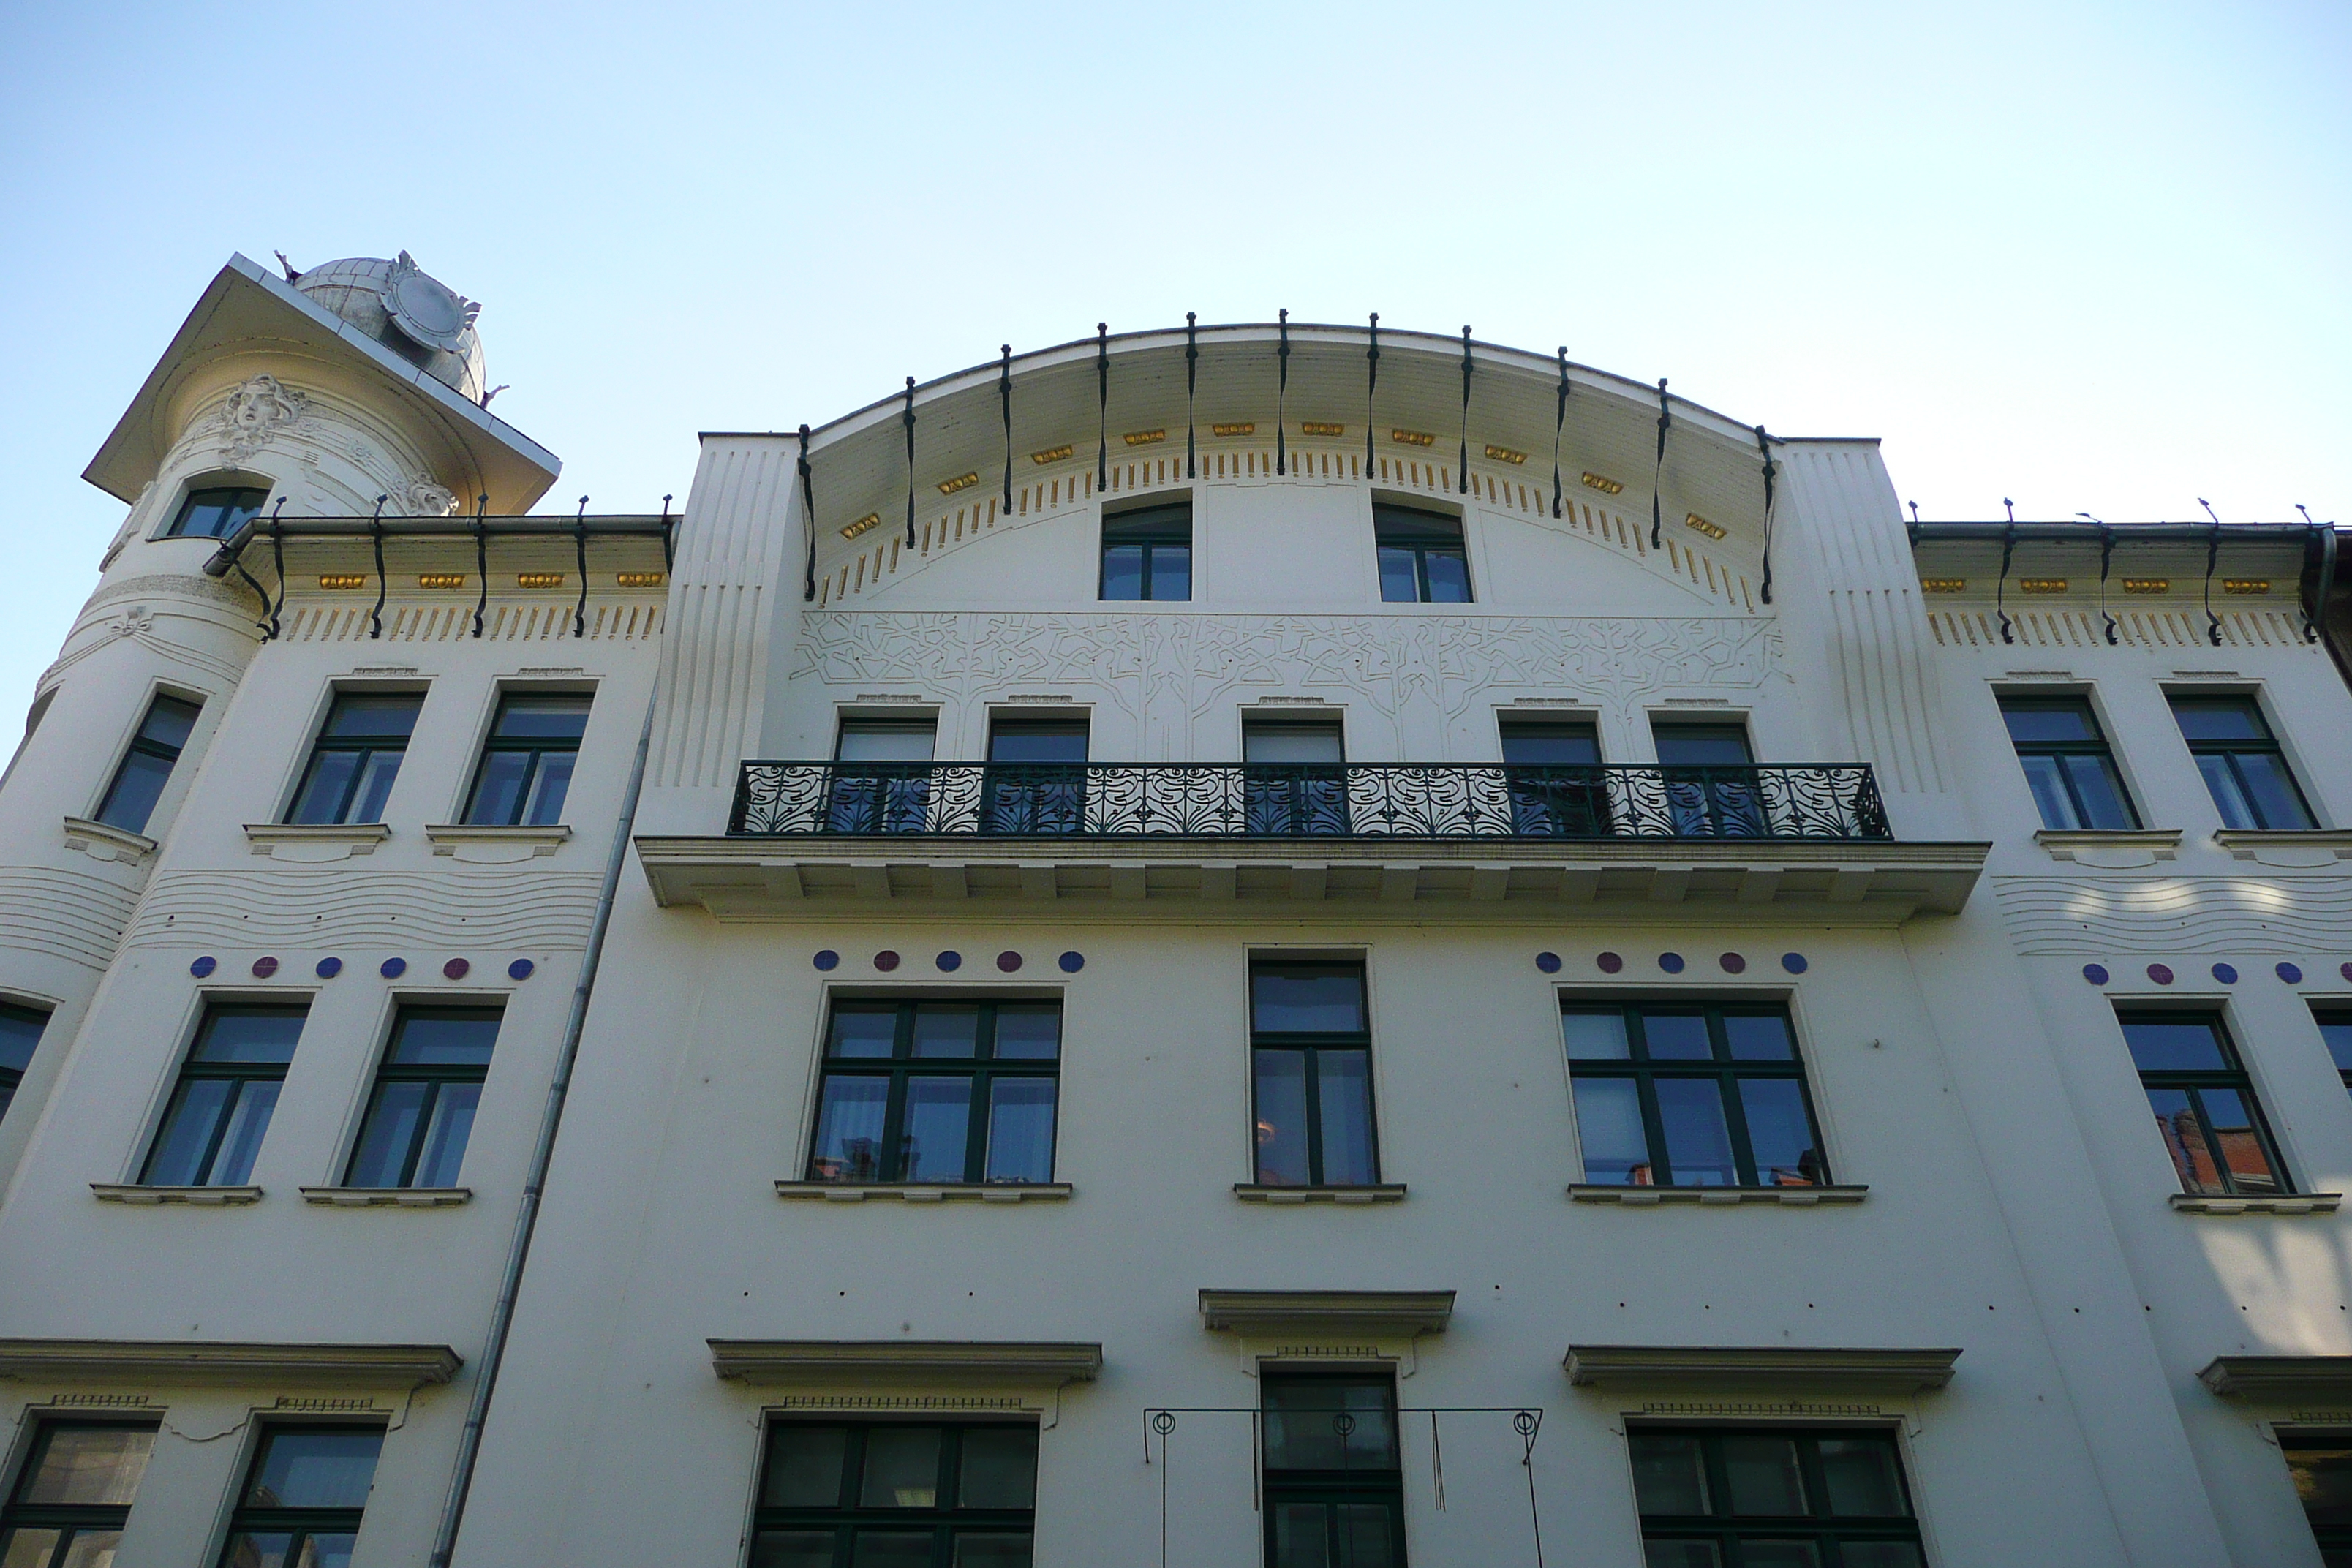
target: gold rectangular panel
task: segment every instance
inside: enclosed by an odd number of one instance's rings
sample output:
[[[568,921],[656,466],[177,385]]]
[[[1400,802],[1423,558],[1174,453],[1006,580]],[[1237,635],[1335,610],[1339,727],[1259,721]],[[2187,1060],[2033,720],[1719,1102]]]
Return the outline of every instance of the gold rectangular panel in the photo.
[[[522,573],[518,574],[518,586],[524,589],[540,589],[561,588],[565,582],[565,574],[561,573]]]
[[[937,488],[941,495],[950,495],[978,484],[980,476],[974,471],[939,483]]]
[[[1432,447],[1434,440],[1434,434],[1400,429],[1392,429],[1391,435],[1393,443],[1423,447]]]
[[[368,579],[364,574],[324,574],[320,576],[319,584],[321,589],[337,591],[360,589],[366,585]]]
[[[1688,527],[1713,540],[1719,541],[1727,537],[1727,531],[1720,526],[1695,513],[1686,515],[1685,522]]]
[[[1130,447],[1158,443],[1165,439],[1166,433],[1164,428],[1124,433],[1122,438],[1124,443]]]
[[[1340,437],[1345,435],[1346,427],[1343,424],[1318,421],[1303,421],[1301,426],[1302,434],[1308,436]]]
[[[1588,487],[1609,495],[1620,494],[1625,489],[1622,483],[1588,470],[1580,475],[1581,482]]]
[[[845,540],[854,539],[878,526],[881,521],[878,513],[869,513],[838,531]]]
[[[1213,423],[1212,427],[1213,436],[1221,437],[1245,437],[1254,435],[1256,427],[1255,421]]]
[[[467,581],[464,574],[421,574],[418,580],[420,588],[427,590],[450,590],[462,589]]]
[[[1032,463],[1042,466],[1068,458],[1073,455],[1073,447],[1067,443],[1053,447],[1030,453]]]

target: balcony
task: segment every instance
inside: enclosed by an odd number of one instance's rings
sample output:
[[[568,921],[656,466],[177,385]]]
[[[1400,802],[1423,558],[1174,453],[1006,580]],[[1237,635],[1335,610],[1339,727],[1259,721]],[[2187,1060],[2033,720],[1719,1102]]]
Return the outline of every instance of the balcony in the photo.
[[[1545,919],[1599,914],[1656,924],[1793,914],[1816,922],[1884,925],[1962,908],[1982,868],[1984,844],[1896,842],[1869,766],[1859,763],[1724,767],[1383,764],[1042,764],[746,762],[723,837],[640,836],[638,856],[659,902],[746,920],[824,913],[1060,918],[1085,912],[1192,921],[1302,916],[1311,905],[1370,921]]]

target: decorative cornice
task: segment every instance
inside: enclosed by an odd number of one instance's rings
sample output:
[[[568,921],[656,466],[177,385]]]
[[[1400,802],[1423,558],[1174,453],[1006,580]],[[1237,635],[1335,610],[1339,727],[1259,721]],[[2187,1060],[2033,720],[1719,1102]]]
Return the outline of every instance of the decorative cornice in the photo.
[[[1311,1204],[1329,1204],[1349,1206],[1399,1203],[1408,1195],[1405,1184],[1327,1186],[1276,1185],[1255,1184],[1235,1184],[1233,1190],[1236,1198],[1244,1202],[1281,1206]]]
[[[2169,1205],[2177,1212],[2219,1215],[2267,1214],[2282,1215],[2334,1214],[2341,1207],[2344,1194],[2334,1193],[2288,1194],[2234,1195],[2178,1193],[2169,1195]]]
[[[1960,1349],[1894,1349],[1571,1345],[1563,1363],[1570,1383],[1580,1385],[1677,1385],[1768,1384],[1794,1390],[1868,1387],[1939,1390],[1951,1381]]]
[[[2352,1402],[2352,1355],[2254,1355],[2218,1356],[2197,1373],[2200,1381],[2215,1395],[2275,1402]]]
[[[214,1342],[82,1339],[0,1339],[0,1377],[27,1379],[54,1376],[108,1377],[131,1376],[247,1382],[290,1379],[414,1385],[447,1383],[464,1363],[457,1352],[446,1345],[258,1342]]]
[[[1095,1379],[1103,1363],[1099,1342],[1062,1342],[929,1341],[753,1341],[709,1339],[714,1373],[722,1379],[765,1384],[874,1383],[942,1384],[1054,1384]]]
[[[2284,868],[2318,868],[2342,859],[2352,859],[2352,829],[2262,830],[2224,828],[2211,834],[2214,843],[2238,859],[2256,862]]]
[[[1575,1183],[1567,1188],[1569,1196],[1577,1203],[1640,1206],[1672,1205],[1726,1206],[1747,1205],[1797,1206],[1859,1204],[1866,1197],[1868,1187],[1861,1184],[1808,1186],[1710,1187],[1637,1186]]]
[[[305,1203],[323,1206],[431,1208],[456,1206],[470,1202],[473,1189],[463,1187],[423,1188],[341,1187],[304,1186],[298,1189]]]
[[[1449,1323],[1456,1294],[1452,1290],[1285,1290],[1202,1289],[1199,1292],[1199,1307],[1204,1328],[1250,1333],[1297,1329],[1370,1335],[1384,1331],[1412,1334],[1444,1331]]]
[[[199,1206],[243,1206],[259,1202],[265,1191],[257,1185],[158,1185],[92,1182],[89,1187],[100,1201],[146,1206],[178,1205]]]
[[[157,839],[88,819],[68,815],[63,820],[65,847],[87,853],[94,858],[136,867],[153,855],[158,847]]]
[[[2036,831],[2033,840],[2053,858],[2110,868],[2128,868],[2176,858],[2182,836],[2180,829],[2135,830],[2044,830]]]

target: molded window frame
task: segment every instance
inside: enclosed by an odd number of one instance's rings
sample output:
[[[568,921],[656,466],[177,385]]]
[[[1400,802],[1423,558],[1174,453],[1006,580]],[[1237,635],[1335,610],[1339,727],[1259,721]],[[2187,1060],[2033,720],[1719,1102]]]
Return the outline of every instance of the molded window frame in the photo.
[[[2183,1092],[2208,1154],[2213,1156],[2219,1188],[2194,1187],[2182,1161],[2193,1153],[2160,1131],[2180,1194],[2192,1197],[2268,1197],[2294,1195],[2301,1193],[2245,1054],[2222,1005],[2119,999],[2113,1004],[2116,1026],[2149,1109],[2162,1127],[2163,1115],[2156,1110],[2155,1095],[2166,1092]],[[2211,1028],[2223,1066],[2177,1069],[2141,1068],[2126,1033],[2129,1024],[2142,1020],[2168,1024],[2201,1023]],[[2222,1153],[2219,1130],[2204,1102],[2207,1090],[2235,1093],[2242,1099],[2257,1149],[2269,1163],[2273,1184],[2242,1186]]]
[[[237,1085],[236,1096],[216,1118],[194,1182],[159,1184],[167,1186],[238,1186],[250,1184],[251,1167],[240,1173],[247,1179],[233,1183],[216,1182],[219,1158],[247,1085],[257,1083],[278,1085],[253,1142],[253,1160],[257,1164],[287,1078],[307,1028],[315,995],[305,991],[286,993],[221,992],[198,994],[193,1019],[183,1029],[184,1043],[176,1057],[135,1165],[132,1185],[154,1185],[152,1173],[192,1082],[229,1081]],[[285,1062],[198,1062],[195,1055],[205,1046],[217,1016],[256,1010],[299,1015],[301,1020]]]
[[[860,1536],[930,1534],[929,1561],[936,1568],[947,1568],[962,1560],[956,1548],[959,1539],[1019,1537],[1034,1543],[1036,1489],[1035,1447],[1032,1448],[1028,1508],[963,1507],[965,1447],[973,1431],[1025,1431],[1034,1444],[1042,1430],[1034,1416],[885,1416],[771,1413],[761,1434],[751,1517],[751,1562],[767,1561],[761,1548],[781,1535],[832,1536],[832,1568],[854,1568]],[[932,1431],[938,1435],[930,1503],[901,1502],[902,1490],[885,1502],[870,1497],[870,1477],[865,1472],[877,1432]],[[840,1436],[838,1483],[831,1503],[775,1501],[779,1434],[787,1431]]]
[[[1057,1183],[1063,1113],[1062,1074],[1066,1050],[1066,1013],[1060,991],[982,987],[925,987],[919,990],[845,990],[828,994],[820,1026],[799,1179],[811,1184],[850,1186],[1051,1186]],[[962,1172],[953,1176],[908,1176],[904,1162],[905,1122],[914,1078],[957,1078],[969,1081]],[[990,1176],[994,1086],[1008,1079],[1050,1083],[1052,1128],[1044,1173],[1011,1177]],[[835,1079],[886,1079],[883,1122],[877,1164],[870,1173],[822,1171],[828,1085]],[[924,1009],[976,1012],[973,1055],[967,1057],[917,1057],[914,1023]],[[1006,1010],[1053,1013],[1055,1045],[1052,1058],[996,1056],[998,1022]],[[875,1015],[892,1014],[892,1043],[888,1057],[837,1054],[838,1020],[843,1015]]]
[[[1179,499],[1157,498],[1118,508],[1106,507],[1099,523],[1097,560],[1097,601],[1106,604],[1170,604],[1192,602],[1196,582],[1197,546],[1193,499],[1188,490]],[[1129,547],[1140,547],[1139,595],[1115,597],[1110,594],[1109,569],[1111,551]],[[1158,552],[1180,548],[1183,553],[1183,593],[1165,596],[1155,594]]]
[[[2020,772],[2044,832],[2144,832],[2146,824],[2132,783],[2094,687],[2076,685],[2021,686],[1996,684],[1992,689],[2004,736],[2019,763]],[[2055,773],[2068,807],[2079,820],[2072,824],[2051,822],[2026,767],[2028,754],[2038,757],[2085,757],[2099,760],[2127,819],[2118,826],[2091,822],[2074,778],[2062,766]],[[2093,740],[2068,742],[2021,742],[2009,731],[2008,715],[2011,706],[2046,710],[2079,706],[2092,731]]]
[[[270,500],[278,493],[278,481],[272,477],[247,469],[215,469],[194,475],[177,484],[170,505],[162,511],[148,540],[194,539],[218,542],[252,517],[267,512]],[[209,492],[250,492],[258,490],[261,498],[253,510],[225,532],[183,532],[182,525],[192,510],[197,497]]]
[[[554,682],[501,680],[493,686],[487,711],[480,721],[473,753],[473,764],[466,777],[453,822],[466,826],[554,828],[564,825],[563,817],[572,805],[572,791],[580,780],[579,759],[585,752],[590,725],[593,722],[601,682],[575,680]],[[510,700],[530,700],[562,698],[584,701],[581,735],[569,745],[542,745],[530,740],[503,738],[497,732]],[[526,752],[533,756],[523,790],[518,795],[516,821],[479,821],[474,814],[493,756]],[[554,822],[536,824],[519,819],[528,815],[533,787],[546,755],[569,754],[572,771],[565,779],[563,798]]]
[[[363,1527],[366,1507],[266,1506],[249,1501],[269,1460],[272,1445],[279,1436],[298,1435],[374,1435],[378,1440],[370,1477],[370,1494],[382,1466],[383,1444],[394,1429],[382,1421],[327,1421],[261,1419],[256,1422],[257,1432],[244,1463],[239,1468],[229,1503],[229,1517],[216,1563],[218,1568],[240,1568],[261,1558],[237,1555],[242,1538],[255,1534],[285,1534],[289,1539],[281,1560],[288,1564],[315,1561],[306,1550],[313,1537],[323,1535],[356,1536]]]
[[[180,780],[180,764],[199,742],[211,700],[209,695],[171,683],[158,682],[150,687],[134,724],[119,745],[105,782],[90,808],[89,820],[143,837],[158,837],[147,831],[165,811],[166,803],[177,801],[173,787]],[[107,821],[106,813],[123,784],[135,755],[163,759],[166,767],[154,796],[136,828]],[[148,740],[146,731],[165,701],[192,709],[185,737],[176,746]]]
[[[70,1555],[74,1536],[84,1533],[120,1535],[126,1527],[152,1454],[152,1436],[161,1432],[158,1418],[86,1417],[31,1413],[24,1425],[28,1430],[20,1462],[9,1482],[0,1511],[0,1550],[15,1562],[13,1547],[20,1531],[54,1530],[61,1532],[47,1554],[30,1560],[41,1568],[83,1560]],[[39,1504],[25,1501],[25,1495],[37,1477],[54,1435],[59,1431],[95,1429],[144,1432],[152,1435],[147,1453],[139,1459],[139,1475],[132,1484],[131,1500],[119,1504]]]
[[[496,1059],[498,1040],[503,1034],[507,1009],[503,994],[398,995],[393,1000],[390,1021],[341,1168],[345,1186],[383,1190],[446,1190],[456,1187],[479,1118],[480,1096]],[[495,1023],[488,1058],[479,1063],[403,1063],[395,1060],[406,1026],[416,1019],[453,1014]],[[405,1142],[396,1183],[386,1184],[360,1182],[358,1166],[383,1106],[388,1086],[415,1082],[428,1086],[425,1102]],[[467,1110],[467,1131],[457,1146],[457,1166],[445,1183],[421,1184],[415,1180],[444,1097],[450,1090],[469,1088],[475,1089],[474,1104]]]
[[[55,1016],[56,1007],[36,1005],[9,994],[0,994],[0,1017],[19,1025],[38,1022],[22,1062],[13,1064],[9,1053],[0,1052],[0,1127],[5,1127],[11,1104],[46,1037],[47,1027]]]
[[[338,814],[316,826],[358,826],[382,823],[401,772],[431,690],[430,682],[338,682],[329,686],[325,709],[313,723],[310,743],[299,760],[279,821],[299,826],[295,816],[324,753],[357,752],[363,761],[345,787]],[[374,753],[394,750],[392,745],[376,743],[385,736],[350,737],[331,735],[331,730],[346,700],[414,697],[416,708],[407,733],[397,743],[401,760],[394,763],[393,780],[385,785],[383,807],[373,817],[356,818],[349,814],[360,799],[359,789],[364,776],[365,760]]]
[[[2323,826],[2310,791],[2304,783],[2305,773],[2287,746],[2284,732],[2261,687],[2250,685],[2165,684],[2161,689],[2175,730],[2225,831],[2310,831]],[[2273,756],[2304,820],[2297,823],[2231,822],[2230,811],[2205,775],[2205,758],[2222,758],[2241,796],[2259,813],[2259,799],[2246,789],[2243,772],[2236,759],[2243,755]],[[2232,702],[2245,705],[2263,731],[2260,739],[2245,741],[2201,741],[2190,739],[2180,724],[2180,704],[2184,702]]]
[[[1248,953],[1244,996],[1249,1070],[1250,1184],[1257,1187],[1307,1190],[1375,1188],[1383,1184],[1378,1057],[1373,1049],[1374,1028],[1369,955],[1363,952],[1266,950]],[[1363,1027],[1349,1031],[1261,1030],[1257,1021],[1257,979],[1264,970],[1349,970],[1356,977]],[[1332,1181],[1325,1144],[1323,1053],[1360,1053],[1364,1060],[1362,1112],[1370,1169],[1361,1181]],[[1307,1142],[1306,1179],[1297,1182],[1269,1172],[1261,1158],[1268,1141],[1265,1104],[1267,1066],[1260,1058],[1274,1052],[1302,1052],[1299,1114]]]
[[[1712,1546],[1714,1563],[1742,1561],[1738,1542],[1802,1542],[1811,1547],[1811,1561],[1826,1568],[1846,1561],[1842,1545],[1886,1542],[1910,1545],[1915,1564],[1928,1562],[1913,1464],[1899,1427],[1885,1423],[1807,1421],[1757,1423],[1682,1423],[1639,1421],[1626,1423],[1627,1457],[1633,1484],[1633,1501],[1645,1550],[1650,1543],[1684,1541]],[[1797,1463],[1801,1512],[1741,1513],[1735,1510],[1736,1490],[1728,1483],[1725,1443],[1742,1439],[1789,1441]],[[1890,1456],[1905,1511],[1899,1514],[1837,1513],[1821,1445],[1842,1440],[1883,1444]],[[1644,1496],[1643,1443],[1696,1443],[1705,1510],[1696,1512],[1652,1511],[1643,1505],[1663,1499]]]
[[[1471,552],[1466,514],[1460,510],[1416,498],[1390,500],[1376,492],[1371,500],[1375,591],[1381,604],[1466,605],[1477,603],[1477,581],[1469,565]],[[1463,578],[1463,595],[1459,599],[1433,598],[1429,555],[1458,554]],[[1416,593],[1412,599],[1390,597],[1387,572],[1382,569],[1382,553],[1393,550],[1409,554]],[[1392,527],[1404,531],[1419,528],[1438,533],[1437,524],[1451,525],[1452,546],[1434,539],[1413,539],[1408,531],[1383,536]]]

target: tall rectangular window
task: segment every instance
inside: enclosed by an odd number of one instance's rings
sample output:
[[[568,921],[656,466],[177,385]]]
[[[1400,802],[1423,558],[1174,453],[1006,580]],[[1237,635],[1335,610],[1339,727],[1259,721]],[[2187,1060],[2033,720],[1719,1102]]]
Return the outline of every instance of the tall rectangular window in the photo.
[[[0,1123],[5,1121],[11,1102],[48,1021],[49,1015],[45,1011],[19,1005],[0,1003]]]
[[[1918,1527],[1893,1433],[1870,1429],[1747,1430],[1712,1427],[1696,1429],[1636,1428],[1628,1434],[1647,1566],[1657,1568],[1925,1568]]]
[[[2352,1092],[2352,1008],[2337,1006],[2314,1006],[2314,1018],[2331,1057],[2348,1092]]]
[[[2226,828],[2293,830],[2315,827],[2315,819],[2275,738],[2254,699],[2244,696],[2171,696],[2169,704]]]
[[[1335,720],[1270,719],[1245,715],[1243,723],[1245,825],[1250,834],[1271,836],[1332,836],[1349,833],[1349,799],[1341,722]]]
[[[511,693],[501,699],[482,758],[465,818],[467,824],[494,826],[547,826],[559,824],[593,699],[587,694]]]
[[[267,488],[245,487],[215,487],[191,490],[182,503],[165,536],[226,538],[263,510],[270,492]]]
[[[1362,1186],[1379,1183],[1364,974],[1361,963],[1261,961],[1251,967],[1251,1034],[1256,1184],[1263,1185]]]
[[[303,1026],[307,1009],[299,1005],[216,1005],[207,1008],[141,1178],[145,1184],[159,1186],[242,1185],[247,1184]]]
[[[1262,1374],[1265,1561],[1270,1568],[1402,1568],[1405,1562],[1401,1460],[1393,1378],[1266,1371]]]
[[[1089,726],[1086,717],[1072,718],[998,718],[992,725],[982,809],[986,832],[1011,835],[1070,835],[1081,831],[1085,826]]]
[[[335,698],[286,818],[290,825],[379,824],[424,700],[421,693],[340,693]]]
[[[287,1426],[266,1427],[235,1510],[219,1568],[348,1568],[368,1500],[384,1433],[381,1426]]]
[[[1047,1183],[1053,1178],[1061,1014],[1055,1002],[842,1002],[835,1004],[828,1026],[824,1065],[806,1179],[822,1182],[954,1184]]]
[[[2089,700],[2080,696],[2033,697],[2003,695],[1999,698],[2000,710],[2046,830],[2135,830],[2141,826]]]
[[[1381,596],[1384,602],[1468,603],[1472,598],[1462,521],[1451,515],[1378,504],[1373,509]]]
[[[935,719],[892,721],[844,719],[839,729],[827,821],[832,832],[861,834],[921,832],[928,825],[931,772],[936,739]]]
[[[1563,1005],[1563,1021],[1586,1183],[1609,1185],[1799,1187],[1826,1184],[1831,1180],[1786,1008],[1771,1004],[1635,1003],[1620,1005],[1570,1001]]]
[[[44,1423],[35,1436],[27,1461],[0,1514],[0,1563],[8,1568],[110,1568],[158,1430],[153,1424],[58,1421]]]
[[[1499,724],[1501,748],[1512,812],[1513,832],[1521,836],[1552,837],[1591,837],[1607,835],[1612,820],[1603,776],[1598,770],[1601,761],[1596,725],[1589,721],[1540,721],[1505,719]]]
[[[2158,1131],[2186,1194],[2261,1195],[2288,1191],[2274,1145],[2242,1062],[2220,1015],[2118,1008],[2118,1020],[2150,1104]]]
[[[201,711],[199,705],[160,693],[153,699],[98,809],[95,820],[130,833],[142,833]]]
[[[1696,837],[1745,837],[1764,836],[1767,824],[1746,726],[1738,722],[1701,722],[1659,719],[1653,723],[1654,741],[1662,773],[1666,809],[1675,836]]]
[[[346,1179],[348,1186],[380,1188],[448,1188],[456,1185],[502,1016],[497,1007],[401,1007]]]
[[[788,1420],[770,1426],[755,1516],[751,1568],[1031,1568],[1038,1428],[1028,1423],[822,1423]]]
[[[1103,520],[1099,597],[1105,601],[1182,602],[1192,598],[1192,509],[1189,501],[1109,515]]]
[[[2352,1568],[2352,1433],[2279,1426],[2275,1430],[2294,1486],[2321,1554],[2322,1568]]]

